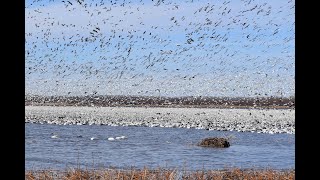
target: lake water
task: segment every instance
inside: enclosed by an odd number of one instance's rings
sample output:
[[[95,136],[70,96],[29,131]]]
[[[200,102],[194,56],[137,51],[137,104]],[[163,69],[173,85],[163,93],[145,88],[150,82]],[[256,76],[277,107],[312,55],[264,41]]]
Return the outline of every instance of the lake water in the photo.
[[[245,168],[261,168],[290,169],[295,167],[295,136],[291,134],[268,134],[244,132],[226,131],[211,131],[200,129],[191,129],[175,128],[119,126],[79,125],[70,125],[64,126],[60,125],[40,124],[25,123],[25,170],[48,169],[64,169],[67,167],[75,168],[79,166],[83,168],[102,168],[106,167],[127,168],[133,167],[137,168],[141,168],[145,167],[152,168],[162,167],[167,168],[184,168],[190,170],[213,169],[220,169],[232,167]],[[220,136],[221,137],[232,136],[230,148],[208,148],[195,146],[202,138]],[[123,134],[127,139],[108,141],[108,137],[122,136]],[[58,134],[59,138],[51,138],[53,132]],[[98,139],[90,140],[91,136]]]

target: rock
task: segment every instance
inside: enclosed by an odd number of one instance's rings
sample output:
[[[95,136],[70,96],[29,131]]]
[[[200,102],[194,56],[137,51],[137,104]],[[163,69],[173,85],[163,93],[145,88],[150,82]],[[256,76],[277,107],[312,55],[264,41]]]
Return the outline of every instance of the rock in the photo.
[[[230,144],[226,138],[222,138],[213,137],[209,138],[206,138],[201,141],[198,145],[198,146],[207,147],[224,148],[226,148],[230,146]]]

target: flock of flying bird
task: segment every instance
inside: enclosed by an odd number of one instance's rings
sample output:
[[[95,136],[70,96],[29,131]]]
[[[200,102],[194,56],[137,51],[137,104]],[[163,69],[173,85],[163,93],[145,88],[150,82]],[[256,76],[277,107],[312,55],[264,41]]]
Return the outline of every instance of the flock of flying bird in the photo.
[[[190,93],[196,94],[194,89],[202,87],[207,91],[201,91],[202,95],[212,94],[220,92],[241,92],[248,95],[263,94],[272,95],[280,91],[294,92],[294,1],[276,2],[247,0],[207,2],[199,1],[147,0],[112,0],[108,1],[80,0],[49,1],[35,0],[26,3],[26,32],[25,36],[26,86],[28,93],[35,91],[52,94],[59,89],[63,95],[75,94],[81,89],[84,94],[92,92],[103,94],[114,94],[123,92],[126,95],[156,95],[168,87],[172,89],[173,94],[178,92],[182,95]],[[121,82],[122,91],[118,90],[114,84]],[[292,86],[287,89],[282,86]]]

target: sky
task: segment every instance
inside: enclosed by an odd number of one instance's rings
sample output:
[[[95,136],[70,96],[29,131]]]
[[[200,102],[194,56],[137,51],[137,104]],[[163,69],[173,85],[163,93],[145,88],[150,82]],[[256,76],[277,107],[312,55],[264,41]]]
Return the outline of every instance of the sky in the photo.
[[[98,1],[94,0],[46,1],[34,1],[26,0],[25,17],[25,58],[26,66],[25,82],[27,95],[86,95],[90,94],[109,95],[188,96],[294,96],[295,84],[295,7],[294,1],[286,0],[264,0],[256,1],[250,0],[216,1],[138,0]]]

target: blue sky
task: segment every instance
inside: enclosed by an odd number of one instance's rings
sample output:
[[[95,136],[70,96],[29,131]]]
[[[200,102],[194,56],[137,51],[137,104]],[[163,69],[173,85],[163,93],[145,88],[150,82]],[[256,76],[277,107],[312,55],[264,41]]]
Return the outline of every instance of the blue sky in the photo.
[[[103,95],[159,95],[156,89],[160,89],[163,96],[255,96],[259,94],[265,96],[289,96],[294,95],[295,71],[294,39],[295,34],[294,15],[294,1],[266,1],[245,1],[241,0],[231,1],[158,1],[145,0],[129,1],[125,0],[109,1],[103,4],[98,1],[84,1],[80,4],[76,1],[39,1],[34,3],[26,0],[26,57],[26,93],[42,95],[75,95],[88,94],[96,92]]]

